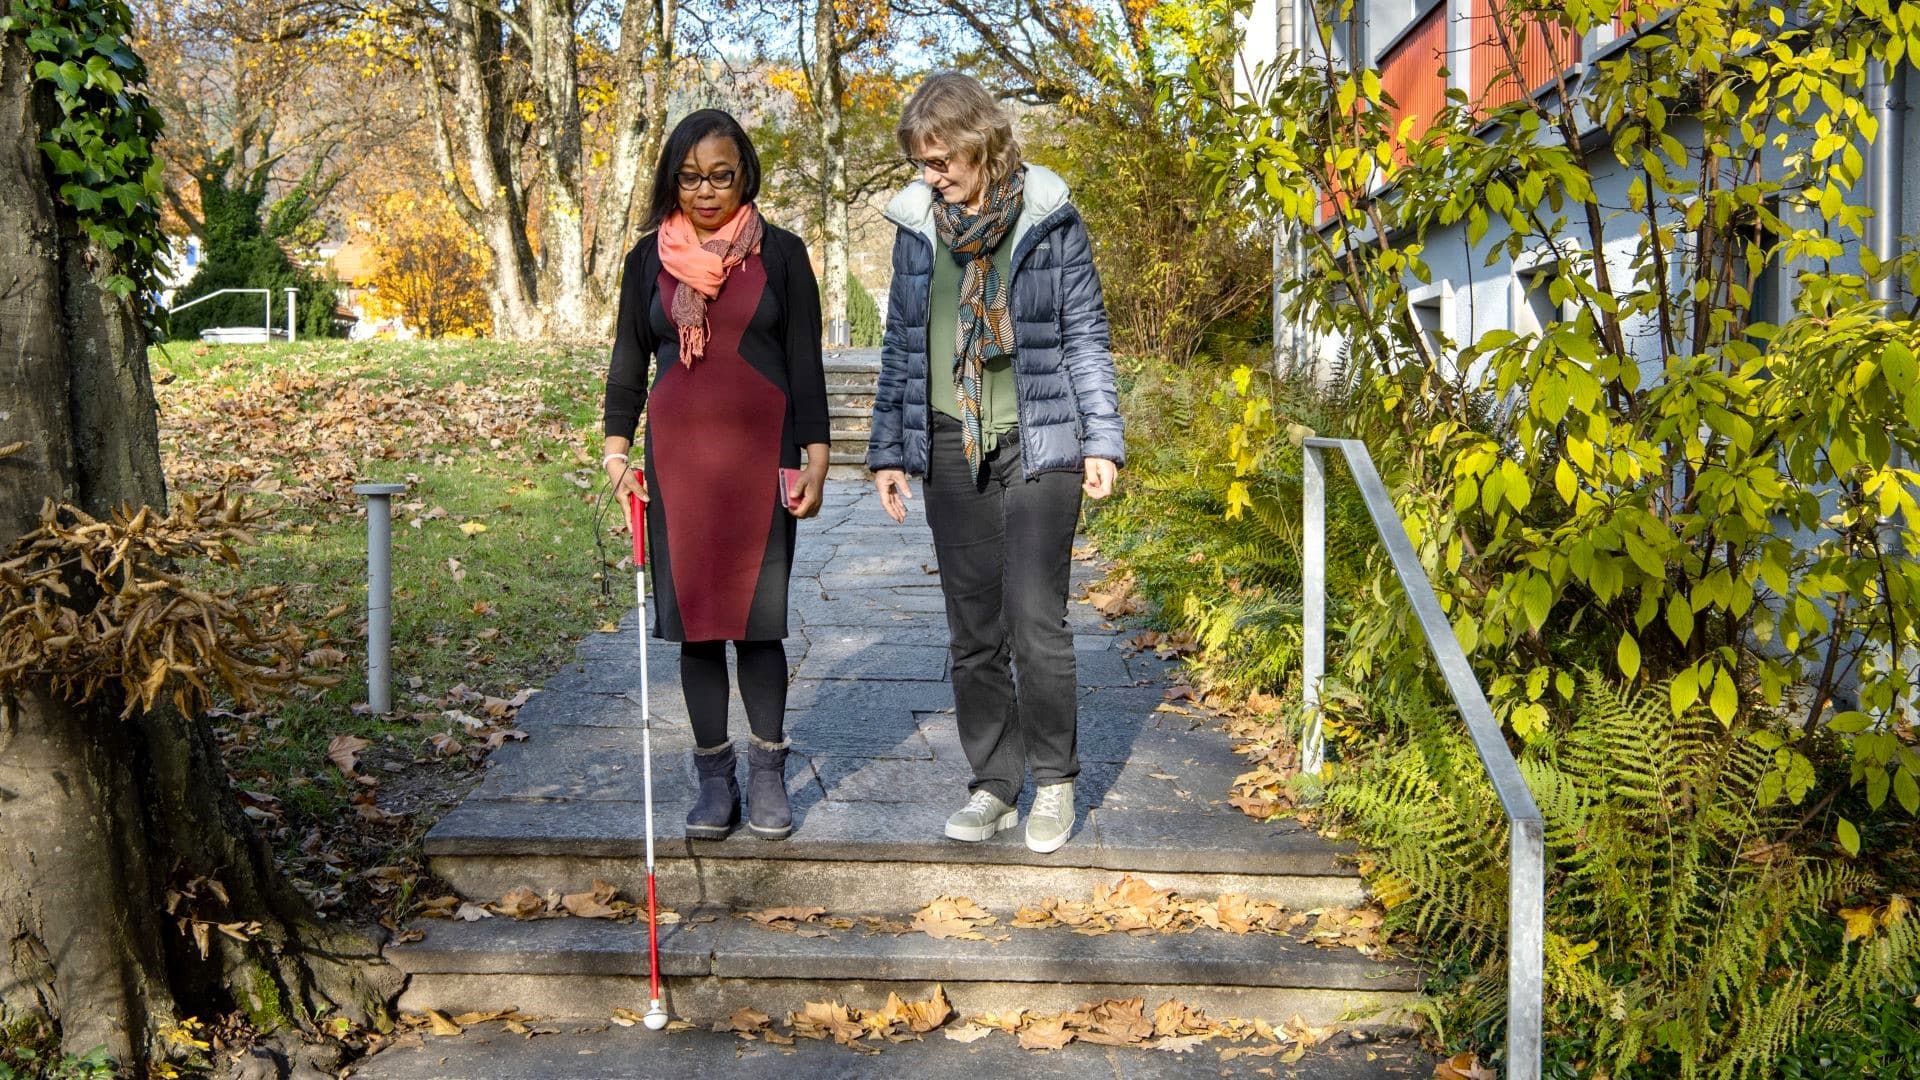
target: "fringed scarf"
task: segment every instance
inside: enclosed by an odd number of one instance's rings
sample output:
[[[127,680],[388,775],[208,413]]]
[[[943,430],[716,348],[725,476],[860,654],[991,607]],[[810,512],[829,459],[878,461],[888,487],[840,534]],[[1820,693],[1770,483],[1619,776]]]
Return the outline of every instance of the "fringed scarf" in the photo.
[[[703,355],[710,335],[707,316],[709,302],[716,299],[732,269],[761,250],[764,233],[763,221],[752,203],[742,206],[727,223],[702,244],[684,212],[675,211],[659,229],[659,250],[663,266],[680,283],[668,314],[678,331],[680,360],[690,368]]]
[[[993,262],[994,252],[1019,218],[1024,204],[1024,168],[987,187],[979,215],[969,214],[963,206],[936,200],[933,207],[936,232],[963,271],[959,296],[956,347],[952,370],[963,429],[963,446],[970,465],[977,475],[984,456],[981,413],[984,367],[988,360],[1015,352],[1014,326],[1009,303],[1009,286]]]

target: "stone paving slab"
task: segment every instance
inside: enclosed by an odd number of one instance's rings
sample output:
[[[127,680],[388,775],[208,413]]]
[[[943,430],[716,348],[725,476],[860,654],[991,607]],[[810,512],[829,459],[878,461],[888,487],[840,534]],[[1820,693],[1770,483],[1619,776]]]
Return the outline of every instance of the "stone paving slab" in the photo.
[[[680,1080],[690,1077],[725,1077],[729,1080],[982,1080],[1019,1076],[1023,1080],[1184,1080],[1202,1076],[1241,1080],[1366,1080],[1431,1076],[1436,1059],[1408,1039],[1356,1041],[1341,1034],[1290,1064],[1275,1058],[1242,1058],[1222,1063],[1212,1044],[1182,1054],[1074,1043],[1058,1051],[1024,1051],[1013,1038],[997,1033],[964,1045],[936,1033],[921,1041],[884,1045],[881,1053],[866,1055],[832,1043],[804,1040],[785,1048],[704,1029],[654,1033],[639,1027],[569,1023],[536,1025],[560,1030],[529,1040],[494,1024],[478,1026],[455,1038],[412,1035],[356,1066],[352,1075],[369,1080]]]

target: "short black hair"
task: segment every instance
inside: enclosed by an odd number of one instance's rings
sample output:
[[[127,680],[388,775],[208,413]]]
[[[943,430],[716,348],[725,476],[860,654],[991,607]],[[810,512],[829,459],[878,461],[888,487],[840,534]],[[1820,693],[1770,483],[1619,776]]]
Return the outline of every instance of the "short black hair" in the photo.
[[[761,182],[761,166],[758,156],[746,131],[731,114],[719,109],[701,109],[690,114],[680,121],[667,138],[655,169],[650,206],[645,231],[657,230],[671,214],[679,208],[677,182],[678,169],[696,145],[711,135],[724,135],[734,140],[740,156],[740,174],[736,181],[743,205],[756,200]]]

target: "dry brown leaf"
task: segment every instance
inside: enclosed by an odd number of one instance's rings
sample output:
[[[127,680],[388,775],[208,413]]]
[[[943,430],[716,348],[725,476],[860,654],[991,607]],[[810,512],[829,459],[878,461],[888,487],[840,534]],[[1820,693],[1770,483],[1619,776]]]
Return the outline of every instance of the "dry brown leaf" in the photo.
[[[1158,1039],[1150,1044],[1153,1049],[1181,1053],[1190,1052],[1201,1043],[1213,1037],[1212,1032],[1185,1036],[1171,1036]]]
[[[616,893],[614,886],[596,878],[590,890],[584,892],[562,895],[561,904],[571,915],[582,918],[616,918],[621,913],[611,905]]]
[[[327,752],[327,757],[344,775],[351,777],[355,774],[359,753],[372,745],[368,740],[359,736],[347,735],[336,735],[330,741]]]
[[[945,1038],[965,1044],[973,1042],[990,1034],[995,1029],[970,1022],[945,1029],[943,1033]]]
[[[732,1032],[744,1039],[751,1040],[755,1038],[755,1034],[771,1023],[770,1017],[748,1007],[743,1007],[736,1010],[724,1024],[716,1024],[715,1030],[721,1032]]]
[[[1018,1033],[1018,1043],[1021,1048],[1029,1050],[1058,1050],[1074,1040],[1076,1033],[1066,1028],[1064,1016],[1036,1018],[1023,1026]]]
[[[986,936],[979,933],[977,927],[995,925],[996,919],[968,897],[943,896],[929,904],[914,915],[911,927],[937,939],[984,940]]]
[[[432,1034],[437,1036],[448,1037],[463,1035],[463,1029],[442,1013],[430,1009],[425,1012]]]
[[[1222,1048],[1218,1056],[1222,1062],[1229,1061],[1242,1057],[1273,1057],[1284,1053],[1289,1049],[1285,1043],[1275,1043],[1263,1046]]]
[[[802,923],[811,922],[827,912],[823,906],[791,906],[777,907],[742,913],[743,917],[764,926],[771,926],[782,923]]]
[[[1436,1065],[1433,1075],[1434,1080],[1498,1080],[1497,1072],[1481,1063],[1476,1054],[1469,1052],[1462,1052]]]
[[[545,912],[545,904],[542,898],[529,888],[522,886],[511,890],[490,906],[496,913],[516,919],[526,919]]]

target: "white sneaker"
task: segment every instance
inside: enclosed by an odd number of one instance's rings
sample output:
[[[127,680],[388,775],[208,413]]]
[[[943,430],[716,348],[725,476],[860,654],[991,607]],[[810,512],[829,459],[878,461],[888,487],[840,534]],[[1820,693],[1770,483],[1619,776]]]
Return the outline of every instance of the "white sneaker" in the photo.
[[[1017,824],[1017,811],[985,789],[974,792],[966,805],[947,819],[945,834],[948,838],[972,842],[985,841],[1000,831],[1011,829]]]
[[[1041,853],[1050,853],[1062,847],[1070,838],[1075,821],[1074,783],[1069,780],[1038,787],[1027,821],[1026,842],[1030,850]]]

